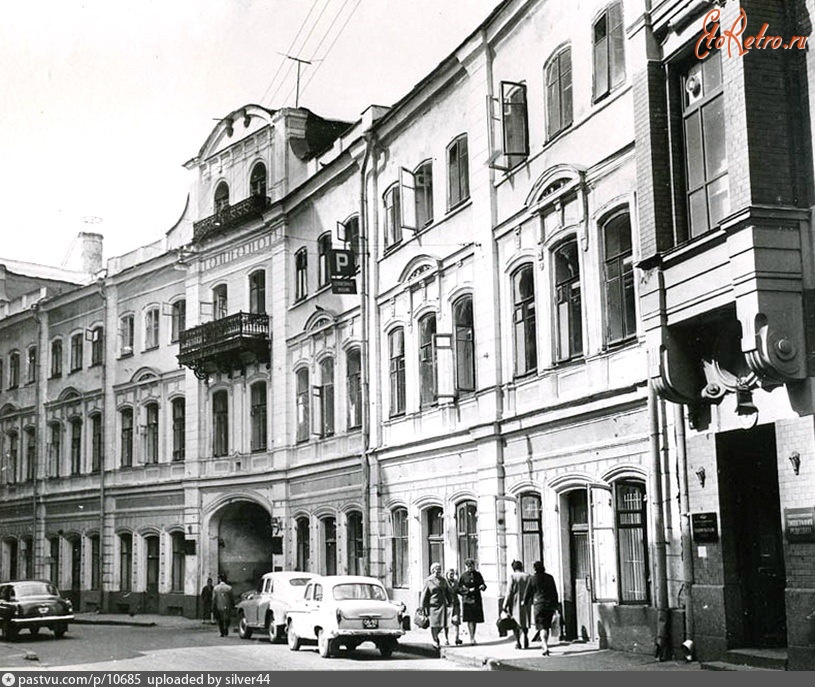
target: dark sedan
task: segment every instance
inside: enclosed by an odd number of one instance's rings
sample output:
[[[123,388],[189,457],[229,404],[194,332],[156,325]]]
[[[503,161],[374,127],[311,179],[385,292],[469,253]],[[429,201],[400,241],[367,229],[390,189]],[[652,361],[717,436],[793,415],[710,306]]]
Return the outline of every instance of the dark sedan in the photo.
[[[70,601],[61,597],[58,588],[50,582],[42,580],[26,580],[0,583],[0,632],[5,640],[13,640],[21,629],[28,629],[32,635],[36,635],[43,626],[49,628],[56,638],[61,638],[68,629],[68,625],[74,618],[72,605]]]

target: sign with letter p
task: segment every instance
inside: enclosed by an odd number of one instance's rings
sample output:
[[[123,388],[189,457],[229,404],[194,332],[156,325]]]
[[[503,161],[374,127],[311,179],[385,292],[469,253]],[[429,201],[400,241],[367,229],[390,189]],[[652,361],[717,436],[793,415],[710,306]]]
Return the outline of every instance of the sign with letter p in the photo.
[[[354,255],[353,251],[349,250],[332,249],[328,251],[329,271],[330,277],[335,278],[349,278],[353,277],[355,272]]]

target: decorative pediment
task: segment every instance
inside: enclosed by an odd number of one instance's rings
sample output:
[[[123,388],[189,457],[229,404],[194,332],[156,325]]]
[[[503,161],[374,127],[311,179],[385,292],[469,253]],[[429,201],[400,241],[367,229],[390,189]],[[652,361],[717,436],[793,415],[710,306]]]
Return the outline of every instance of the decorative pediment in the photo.
[[[440,265],[440,260],[428,255],[424,254],[415,257],[410,260],[402,271],[399,278],[399,282],[405,284],[426,276],[431,272],[438,269]]]
[[[136,383],[154,380],[158,380],[159,376],[158,372],[154,369],[149,367],[142,367],[134,373],[131,379],[131,382]]]
[[[249,104],[230,113],[220,119],[199,151],[198,160],[202,162],[237,142],[255,133],[264,127],[270,124],[274,111],[258,105]]]
[[[530,208],[534,208],[554,200],[572,191],[582,188],[584,183],[585,169],[577,166],[566,164],[560,164],[550,168],[537,179],[525,200],[525,205]]]

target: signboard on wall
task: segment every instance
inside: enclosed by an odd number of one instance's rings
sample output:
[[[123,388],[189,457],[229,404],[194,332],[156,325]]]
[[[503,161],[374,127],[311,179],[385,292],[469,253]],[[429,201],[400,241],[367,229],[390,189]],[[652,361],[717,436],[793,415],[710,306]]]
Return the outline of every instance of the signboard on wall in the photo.
[[[356,272],[355,257],[353,251],[332,249],[328,251],[328,260],[329,274],[331,281],[332,293],[337,294],[357,294],[356,283],[354,276]]]
[[[784,529],[787,541],[792,542],[815,542],[815,507],[804,507],[800,508],[784,508],[784,519],[785,525]]]
[[[719,541],[718,522],[717,515],[714,511],[707,513],[691,513],[692,536],[694,543],[714,543]]]

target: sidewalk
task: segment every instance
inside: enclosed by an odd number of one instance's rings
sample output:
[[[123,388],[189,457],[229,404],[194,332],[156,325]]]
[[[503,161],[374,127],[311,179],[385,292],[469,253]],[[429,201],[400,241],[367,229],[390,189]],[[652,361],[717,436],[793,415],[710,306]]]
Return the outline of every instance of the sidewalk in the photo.
[[[515,650],[513,637],[501,638],[485,633],[476,645],[442,646],[439,653],[432,645],[429,630],[414,630],[407,631],[399,640],[400,650],[407,653],[429,657],[435,657],[488,670],[539,671],[699,671],[701,666],[697,662],[671,661],[659,662],[653,656],[626,652],[600,649],[596,643],[586,642],[550,643],[550,657],[541,656],[540,644],[536,643],[527,650]],[[175,616],[144,614],[133,615],[119,614],[80,613],[75,615],[75,623],[82,624],[177,627],[189,630],[200,629],[210,632],[213,627],[199,620]],[[461,638],[467,643],[466,632]]]

